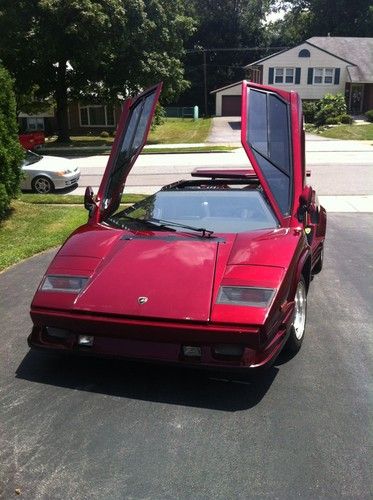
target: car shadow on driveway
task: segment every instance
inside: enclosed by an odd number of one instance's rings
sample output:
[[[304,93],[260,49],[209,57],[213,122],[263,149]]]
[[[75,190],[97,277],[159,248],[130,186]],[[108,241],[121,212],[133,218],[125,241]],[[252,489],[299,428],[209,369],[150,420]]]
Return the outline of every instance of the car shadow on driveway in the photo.
[[[119,360],[72,356],[61,356],[30,350],[23,359],[16,372],[16,377],[28,381],[81,391],[86,391],[119,397],[170,404],[235,412],[252,408],[262,400],[278,373],[278,369],[274,367],[262,373],[245,375],[245,378],[216,372],[168,367],[145,363],[137,363]]]

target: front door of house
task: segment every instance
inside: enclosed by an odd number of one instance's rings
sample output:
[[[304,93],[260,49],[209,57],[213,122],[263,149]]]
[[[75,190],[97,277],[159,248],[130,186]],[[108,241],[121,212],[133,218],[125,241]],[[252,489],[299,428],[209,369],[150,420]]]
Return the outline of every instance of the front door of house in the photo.
[[[363,91],[364,87],[363,84],[351,84],[350,102],[349,105],[350,113],[353,115],[357,115],[361,113],[362,112],[363,100]]]

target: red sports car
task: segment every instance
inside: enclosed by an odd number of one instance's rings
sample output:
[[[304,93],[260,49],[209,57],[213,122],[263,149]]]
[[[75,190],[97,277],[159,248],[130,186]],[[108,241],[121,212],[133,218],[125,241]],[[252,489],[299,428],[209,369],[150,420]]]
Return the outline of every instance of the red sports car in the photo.
[[[242,143],[251,164],[242,169],[196,170],[190,179],[167,185],[155,194],[128,208],[120,207],[125,180],[145,143],[161,88],[161,83],[125,103],[112,152],[97,196],[87,187],[85,206],[89,212],[89,221],[69,237],[50,265],[34,297],[31,308],[33,328],[28,340],[31,347],[105,356],[217,368],[246,369],[270,365],[283,348],[293,353],[299,350],[305,334],[307,294],[312,277],[322,269],[327,212],[317,204],[314,190],[306,182],[304,134],[301,101],[298,94],[243,81],[242,94]]]

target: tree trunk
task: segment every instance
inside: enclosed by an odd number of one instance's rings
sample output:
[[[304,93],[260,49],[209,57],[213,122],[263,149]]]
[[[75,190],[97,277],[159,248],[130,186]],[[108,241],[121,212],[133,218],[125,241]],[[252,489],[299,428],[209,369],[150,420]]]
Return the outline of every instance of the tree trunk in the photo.
[[[68,117],[68,105],[67,92],[66,69],[67,60],[60,60],[58,63],[57,74],[57,78],[56,95],[55,93],[57,109],[56,114],[58,130],[58,135],[57,142],[64,143],[69,143],[71,142],[69,134]]]

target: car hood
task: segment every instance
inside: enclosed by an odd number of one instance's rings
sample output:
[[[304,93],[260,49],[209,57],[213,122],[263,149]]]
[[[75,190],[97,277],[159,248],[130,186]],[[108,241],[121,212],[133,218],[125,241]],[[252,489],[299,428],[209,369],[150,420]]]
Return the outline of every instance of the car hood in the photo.
[[[40,161],[27,165],[22,166],[23,170],[33,170],[55,172],[59,172],[62,170],[68,169],[72,170],[76,168],[75,162],[69,159],[59,157],[49,156],[43,156]]]
[[[250,233],[228,234],[213,238],[205,238],[192,234],[174,232],[133,232],[88,225],[79,230],[68,239],[49,267],[47,274],[70,274],[89,276],[89,282],[79,295],[52,293],[37,291],[32,306],[66,309],[89,313],[133,317],[207,322],[216,319],[214,310],[220,284],[236,284],[248,286],[271,286],[275,288],[292,260],[299,237],[292,231],[284,229],[254,231]],[[240,308],[242,312],[237,320],[250,323],[250,308]],[[258,323],[266,317],[264,313],[259,317],[255,317]],[[219,321],[224,321],[224,311],[219,317]],[[235,319],[236,313],[229,320]],[[223,309],[228,306],[219,306]]]
[[[93,311],[106,314],[185,320],[208,321],[213,287],[215,265],[218,243],[206,239],[165,235],[156,237],[142,237],[130,239],[122,239],[118,241],[114,252],[102,267],[97,270],[87,287],[76,301],[74,308],[84,311]]]

